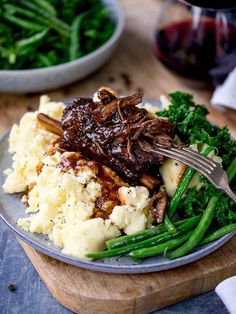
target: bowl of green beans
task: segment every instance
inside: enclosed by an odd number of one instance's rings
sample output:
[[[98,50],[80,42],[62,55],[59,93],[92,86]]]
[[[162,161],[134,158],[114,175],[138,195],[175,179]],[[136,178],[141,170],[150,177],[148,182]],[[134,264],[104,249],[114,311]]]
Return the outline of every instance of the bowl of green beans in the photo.
[[[124,29],[124,14],[117,0],[73,0],[69,1],[63,0],[2,0],[0,8],[0,92],[24,93],[37,92],[58,88],[69,84],[85,77],[99,68],[110,58]]]

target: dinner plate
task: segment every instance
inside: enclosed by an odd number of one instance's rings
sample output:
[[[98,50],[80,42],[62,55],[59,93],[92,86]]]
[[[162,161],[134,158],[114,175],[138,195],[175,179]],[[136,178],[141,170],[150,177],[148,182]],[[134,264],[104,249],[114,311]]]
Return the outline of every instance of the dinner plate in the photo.
[[[49,241],[48,237],[46,235],[34,233],[30,233],[23,230],[17,225],[18,218],[26,216],[25,211],[25,207],[21,200],[22,194],[17,194],[9,195],[4,193],[2,188],[5,178],[2,171],[12,165],[11,155],[8,152],[8,143],[9,131],[0,139],[0,214],[2,218],[15,233],[17,237],[21,239],[35,249],[47,255],[59,260],[79,267],[102,272],[126,274],[124,273],[144,273],[161,271],[178,267],[198,260],[209,254],[219,248],[231,238],[235,234],[233,233],[226,235],[219,239],[196,250],[191,254],[175,260],[168,260],[161,256],[149,258],[139,263],[135,263],[130,257],[110,258],[94,261],[85,260],[69,256],[61,253],[61,249]],[[160,103],[152,100],[144,100],[143,103],[147,102],[160,107]]]

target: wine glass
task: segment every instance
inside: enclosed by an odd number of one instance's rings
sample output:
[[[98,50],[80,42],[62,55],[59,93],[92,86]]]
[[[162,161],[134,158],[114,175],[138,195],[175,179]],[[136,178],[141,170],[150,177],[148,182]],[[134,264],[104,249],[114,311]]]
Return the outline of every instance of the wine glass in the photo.
[[[174,0],[165,0],[158,15],[158,22],[155,37],[155,54],[165,65],[185,76],[209,81],[215,85],[221,84],[236,65],[236,8],[231,6],[233,2],[229,0],[221,1],[212,1],[190,0],[190,3]],[[200,7],[201,3],[211,3],[212,8]]]

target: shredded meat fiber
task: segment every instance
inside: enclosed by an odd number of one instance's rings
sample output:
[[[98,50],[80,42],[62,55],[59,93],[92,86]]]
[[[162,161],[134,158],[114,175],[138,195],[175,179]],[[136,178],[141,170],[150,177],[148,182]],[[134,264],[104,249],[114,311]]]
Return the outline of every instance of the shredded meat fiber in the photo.
[[[140,179],[143,174],[149,174],[153,176],[158,176],[158,168],[164,162],[164,157],[153,151],[156,144],[161,144],[169,147],[175,134],[175,127],[168,120],[156,118],[144,109],[141,109],[135,106],[142,102],[143,93],[137,93],[129,97],[118,98],[107,89],[103,89],[98,92],[99,101],[95,102],[92,98],[77,98],[65,108],[62,120],[62,128],[63,132],[60,143],[61,148],[68,151],[79,151],[83,156],[109,167],[113,170],[124,180],[130,184],[135,184],[140,183]]]

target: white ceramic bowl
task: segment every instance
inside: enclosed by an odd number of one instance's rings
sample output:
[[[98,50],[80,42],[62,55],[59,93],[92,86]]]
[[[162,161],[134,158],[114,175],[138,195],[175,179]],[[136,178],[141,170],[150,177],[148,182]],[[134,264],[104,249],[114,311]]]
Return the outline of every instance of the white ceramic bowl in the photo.
[[[108,59],[110,57],[116,46],[124,28],[124,14],[119,4],[118,0],[104,0],[102,1],[107,8],[116,26],[113,34],[106,43],[94,51],[76,60],[62,64],[44,68],[24,70],[0,70],[0,92],[22,93],[27,92],[38,92],[58,88],[66,85],[85,77],[103,65]]]

